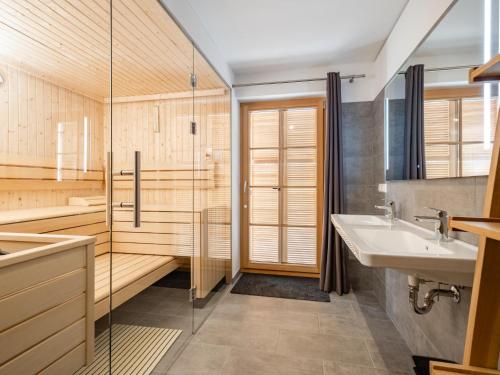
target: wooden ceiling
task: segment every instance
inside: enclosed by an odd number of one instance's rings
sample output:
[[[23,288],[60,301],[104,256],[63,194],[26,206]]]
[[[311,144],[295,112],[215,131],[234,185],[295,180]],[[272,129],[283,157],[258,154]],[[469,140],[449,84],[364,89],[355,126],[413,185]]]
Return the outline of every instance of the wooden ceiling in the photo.
[[[162,7],[157,0],[113,0],[113,16],[110,20],[110,5],[108,0],[0,0],[0,62],[8,63],[61,86],[102,101],[109,96],[111,51],[110,46],[110,22],[112,26],[113,97],[136,96],[190,91],[189,74],[194,70],[198,78],[198,89],[202,90],[226,87],[222,81]]]

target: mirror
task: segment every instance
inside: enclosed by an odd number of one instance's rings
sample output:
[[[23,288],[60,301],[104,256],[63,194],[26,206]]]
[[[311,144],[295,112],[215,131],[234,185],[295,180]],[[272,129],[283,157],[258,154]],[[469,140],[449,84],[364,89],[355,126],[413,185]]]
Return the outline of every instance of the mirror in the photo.
[[[500,52],[498,33],[499,27],[499,0],[459,0],[407,61],[400,71],[385,88],[385,164],[387,180],[398,180],[418,178],[431,179],[488,175],[495,132],[498,106],[498,85],[489,83],[477,84],[469,84],[468,79],[469,70],[481,64]],[[411,90],[412,84],[406,82],[406,72],[408,67],[423,64],[423,92],[418,94],[423,102],[418,113],[423,113],[423,121],[418,129],[424,134],[420,137],[415,137],[410,118],[415,115],[414,102],[415,91]],[[414,162],[417,169],[424,168],[417,178],[408,172],[410,162],[409,149],[421,146],[422,156]]]

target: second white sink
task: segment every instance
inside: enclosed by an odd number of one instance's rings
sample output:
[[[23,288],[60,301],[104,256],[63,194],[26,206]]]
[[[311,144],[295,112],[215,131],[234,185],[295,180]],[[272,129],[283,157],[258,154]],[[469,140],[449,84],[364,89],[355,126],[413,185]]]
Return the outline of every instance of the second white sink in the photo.
[[[450,255],[454,253],[440,245],[437,242],[430,239],[423,238],[411,232],[399,228],[400,226],[397,228],[391,228],[391,230],[384,229],[382,230],[375,229],[355,228],[353,230],[360,238],[370,244],[375,249],[382,253],[394,254],[404,252],[410,255],[436,256],[443,255]]]
[[[346,224],[353,225],[391,225],[390,221],[384,217],[377,216],[371,215],[341,215],[343,220]]]
[[[371,267],[385,267],[397,269],[405,273],[419,278],[468,286],[472,285],[473,275],[477,253],[477,247],[455,239],[445,242],[436,240],[434,232],[401,220],[397,220],[392,224],[383,217],[368,215],[332,215],[332,222],[348,247],[363,265]]]

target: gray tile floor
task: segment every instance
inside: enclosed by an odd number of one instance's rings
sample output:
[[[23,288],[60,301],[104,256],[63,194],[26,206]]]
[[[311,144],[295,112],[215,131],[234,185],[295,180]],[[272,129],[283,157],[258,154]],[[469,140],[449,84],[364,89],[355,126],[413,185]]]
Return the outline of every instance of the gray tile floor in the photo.
[[[369,374],[381,375],[396,374],[411,374],[411,353],[391,322],[370,293],[355,293],[340,297],[333,295],[331,303],[292,300],[231,294],[226,292],[199,331],[187,341],[184,349],[170,368],[168,361],[156,368],[154,374],[189,375],[235,374],[312,375],[346,375]]]
[[[112,319],[114,324],[126,324],[179,329],[183,332],[155,368],[154,374],[165,374],[167,370],[193,337],[193,328],[198,328],[206,319],[222,296],[226,288],[223,288],[212,296],[203,308],[194,308],[189,299],[188,290],[181,289],[151,286],[114,310]],[[107,330],[109,324],[107,315],[96,322],[96,336]]]
[[[373,294],[366,292],[353,293],[340,297],[334,294],[330,303],[230,294],[228,287],[209,301],[203,309],[193,309],[186,290],[152,286],[115,310],[113,314],[113,323],[121,323],[182,329],[183,333],[156,367],[153,374],[189,375],[236,374],[308,375],[411,374],[411,353],[395,328],[377,302]],[[97,325],[97,332],[107,325],[106,319],[101,319]],[[193,312],[195,327],[206,321],[193,336]]]

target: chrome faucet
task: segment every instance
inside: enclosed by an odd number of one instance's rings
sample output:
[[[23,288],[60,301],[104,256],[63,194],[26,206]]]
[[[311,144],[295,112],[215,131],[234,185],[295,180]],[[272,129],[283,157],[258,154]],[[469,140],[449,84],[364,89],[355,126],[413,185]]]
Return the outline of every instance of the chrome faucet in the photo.
[[[433,222],[435,225],[435,229],[436,237],[440,239],[445,241],[449,239],[448,230],[448,215],[447,211],[439,209],[428,207],[424,207],[431,210],[436,211],[436,216],[419,216],[421,215],[414,216],[415,220],[421,222]]]
[[[385,217],[392,222],[394,221],[395,217],[394,201],[385,199],[385,204],[383,205],[376,205],[374,206],[375,208],[385,210]]]

